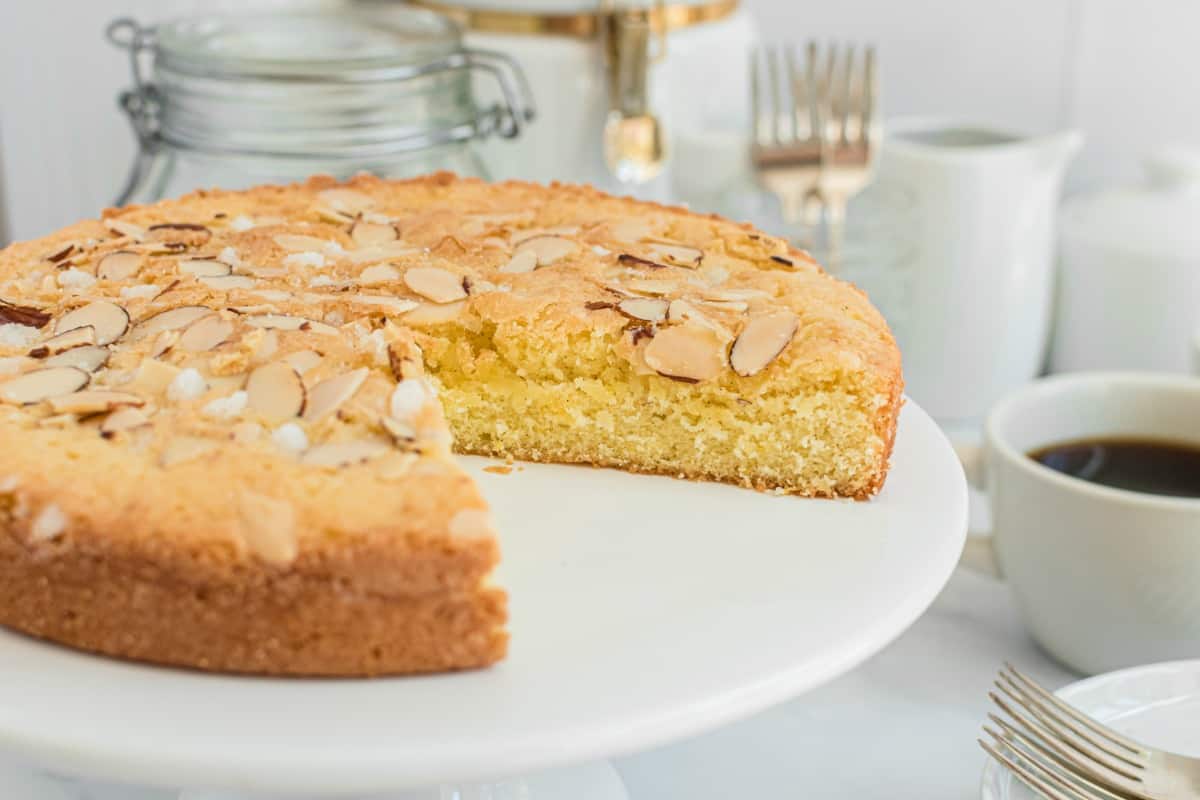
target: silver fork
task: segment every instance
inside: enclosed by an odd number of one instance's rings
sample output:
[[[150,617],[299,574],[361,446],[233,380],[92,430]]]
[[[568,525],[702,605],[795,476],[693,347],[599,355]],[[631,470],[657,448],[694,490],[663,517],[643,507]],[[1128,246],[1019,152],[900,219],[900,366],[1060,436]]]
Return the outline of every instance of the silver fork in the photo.
[[[751,158],[761,184],[780,200],[785,221],[790,225],[803,225],[812,228],[820,223],[821,206],[818,188],[825,156],[825,119],[818,90],[820,81],[817,71],[817,49],[815,43],[808,43],[805,68],[801,69],[792,45],[762,45],[751,50],[750,66],[752,129]]]
[[[1197,800],[1200,796],[1200,759],[1170,753],[1142,745],[1091,719],[1034,682],[1009,664],[1000,673],[989,697],[1008,718],[989,712],[988,717],[999,729],[983,726],[992,742],[980,741],[981,746],[1038,794],[1050,800]]]

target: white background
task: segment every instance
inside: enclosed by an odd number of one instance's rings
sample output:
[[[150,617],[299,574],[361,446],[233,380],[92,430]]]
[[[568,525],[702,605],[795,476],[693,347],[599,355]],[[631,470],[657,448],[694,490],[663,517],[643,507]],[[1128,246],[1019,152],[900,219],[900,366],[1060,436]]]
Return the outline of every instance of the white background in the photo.
[[[1140,157],[1166,142],[1200,143],[1200,4],[1189,0],[903,0],[745,0],[771,38],[875,41],[881,50],[886,112],[942,114],[1015,129],[1041,131],[1076,125],[1088,135],[1088,144],[1070,176],[1069,190],[1136,176]],[[247,5],[231,0],[1,0],[0,19],[6,47],[0,49],[0,156],[8,236],[20,239],[39,235],[95,212],[109,201],[124,178],[132,150],[129,130],[115,107],[115,93],[128,82],[128,63],[101,38],[107,20],[126,14],[150,21],[194,10]]]

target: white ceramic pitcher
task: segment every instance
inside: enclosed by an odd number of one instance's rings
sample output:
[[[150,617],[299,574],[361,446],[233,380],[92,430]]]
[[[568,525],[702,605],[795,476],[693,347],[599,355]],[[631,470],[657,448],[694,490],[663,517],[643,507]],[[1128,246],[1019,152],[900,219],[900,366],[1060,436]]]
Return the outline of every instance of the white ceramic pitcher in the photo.
[[[1055,220],[1064,171],[1083,141],[1074,130],[1043,136],[1025,136],[946,121],[902,120],[891,123],[881,153],[877,181],[851,209],[851,218],[859,209],[877,235],[870,237],[875,267],[865,274],[850,264],[846,277],[862,285],[888,316],[901,346],[908,393],[939,421],[979,420],[999,397],[1040,373],[1047,345],[1052,304]]]

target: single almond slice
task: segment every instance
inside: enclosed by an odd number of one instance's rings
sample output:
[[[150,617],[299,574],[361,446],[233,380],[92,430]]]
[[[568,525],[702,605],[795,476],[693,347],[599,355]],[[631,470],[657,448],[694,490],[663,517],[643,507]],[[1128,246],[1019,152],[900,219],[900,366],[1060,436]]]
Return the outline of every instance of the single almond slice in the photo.
[[[306,391],[300,376],[293,367],[283,362],[272,362],[259,367],[250,373],[246,386],[248,407],[273,421],[277,421],[297,417],[305,410],[306,400]]]
[[[178,345],[181,349],[192,352],[205,352],[213,349],[226,341],[233,334],[234,328],[233,324],[214,314],[198,321],[183,331],[178,340]]]
[[[206,243],[212,236],[212,231],[202,224],[190,223],[164,223],[150,226],[147,230],[146,237],[152,241],[178,245],[186,247],[195,247]]]
[[[52,355],[56,355],[74,348],[96,344],[95,328],[91,325],[87,325],[71,329],[51,337],[43,341],[30,350],[29,355],[35,358],[45,358]]]
[[[358,440],[317,445],[308,449],[300,459],[300,463],[307,465],[335,469],[362,463],[385,454],[392,449],[386,442],[375,440]]]
[[[351,238],[360,246],[368,246],[384,244],[395,241],[399,238],[399,233],[395,225],[384,223],[376,223],[360,220],[355,222],[350,231]]]
[[[515,253],[533,252],[537,260],[536,266],[540,267],[550,265],[578,251],[579,243],[573,240],[553,235],[538,235],[531,238],[526,239],[517,246]]]
[[[616,307],[619,312],[632,319],[653,322],[660,322],[666,319],[669,305],[667,300],[659,298],[629,298],[619,302]]]
[[[181,306],[155,314],[137,324],[136,333],[139,338],[144,338],[161,332],[182,329],[205,317],[215,313],[213,309],[202,306]]]
[[[323,204],[336,211],[353,216],[366,211],[374,207],[375,202],[370,196],[355,190],[338,187],[324,190],[318,193],[317,197]]]
[[[440,304],[449,303],[464,299],[468,295],[463,285],[463,277],[448,270],[436,267],[413,267],[404,274],[404,280],[409,289],[427,299]]]
[[[106,412],[122,406],[142,406],[146,401],[138,395],[123,392],[95,389],[97,390],[84,390],[61,396],[50,398],[49,403],[53,413],[69,413],[82,415]]]
[[[128,313],[120,306],[107,301],[96,301],[65,314],[57,320],[55,328],[56,333],[62,333],[72,329],[91,325],[94,329],[96,345],[106,345],[119,339],[129,328],[130,320]]]
[[[421,304],[411,299],[385,296],[353,294],[344,296],[347,301],[357,304],[380,307],[395,314],[403,314],[418,308]]]
[[[76,392],[88,384],[91,376],[86,372],[77,368],[76,367],[50,367],[32,371],[8,380],[0,385],[0,400],[14,404],[26,405],[40,402],[47,399]]]
[[[536,253],[531,250],[524,250],[514,254],[507,263],[499,268],[499,272],[513,274],[531,272],[538,266],[538,257]]]
[[[229,276],[232,271],[232,266],[226,262],[213,258],[203,258],[201,259],[191,259],[183,260],[178,263],[178,268],[180,272],[198,277],[210,277]]]
[[[748,321],[745,327],[735,341],[730,352],[730,364],[737,374],[744,377],[752,376],[760,372],[778,357],[792,340],[798,328],[798,318],[790,311],[777,311],[753,316]]]
[[[336,248],[340,248],[337,242],[313,236],[300,234],[278,234],[273,237],[274,242],[282,248],[292,253],[307,252],[327,252],[332,244]]]
[[[136,241],[140,241],[146,237],[146,231],[143,227],[127,221],[118,218],[104,219],[104,225],[112,232],[120,236],[126,236]]]
[[[179,339],[180,335],[179,331],[173,330],[161,332],[156,336],[149,349],[148,354],[151,358],[157,358],[167,352],[176,345]]]
[[[357,392],[369,373],[368,368],[362,367],[322,381],[313,386],[308,395],[308,400],[302,418],[307,422],[315,422],[336,411]]]
[[[248,325],[255,327],[268,329],[309,331],[334,336],[340,335],[338,329],[327,324],[306,318],[288,315],[272,314],[258,314],[244,318]]]
[[[407,324],[422,326],[442,324],[454,321],[461,315],[466,305],[465,300],[454,303],[431,305],[427,304],[414,309],[406,314],[404,319]]]
[[[415,430],[412,426],[393,417],[389,416],[384,416],[380,420],[382,426],[398,447],[408,447],[415,443],[416,439],[416,434]]]
[[[389,264],[376,264],[363,269],[357,279],[357,283],[364,286],[369,286],[383,284],[401,280],[401,273],[397,268]]]
[[[644,348],[643,359],[649,367],[665,377],[692,383],[713,379],[720,375],[726,364],[726,344],[717,333],[709,328],[691,322],[659,330]]]
[[[283,360],[295,369],[301,376],[318,365],[323,358],[321,354],[313,350],[301,350],[285,356]]]
[[[647,247],[654,256],[672,265],[693,268],[699,267],[704,255],[703,251],[690,246],[668,243],[651,243]]]
[[[563,237],[576,236],[580,231],[580,227],[575,225],[560,225],[550,227],[532,228],[511,232],[510,237],[511,243],[515,246],[534,238],[548,236]]]
[[[660,263],[626,253],[618,254],[617,260],[620,265],[628,267],[635,267],[654,270],[667,268],[668,265]]]
[[[367,246],[361,246],[357,249],[346,252],[341,258],[346,261],[357,264],[377,262],[419,254],[423,251],[402,241],[398,240],[393,242]]]
[[[32,307],[17,305],[0,299],[0,324],[16,324],[36,328],[42,328],[50,321],[51,315]]]
[[[138,408],[128,405],[124,405],[117,408],[109,414],[101,424],[100,429],[102,435],[111,436],[117,433],[148,425],[150,420],[146,414]]]
[[[153,358],[144,358],[140,364],[131,385],[140,392],[155,395],[164,393],[181,371],[179,368]]]
[[[168,442],[160,454],[159,462],[162,467],[169,467],[201,457],[217,449],[217,443],[212,440],[189,436],[177,436]]]
[[[227,291],[237,289],[251,289],[257,285],[257,281],[253,277],[238,275],[227,275],[225,276],[204,276],[199,278],[199,281],[207,287],[223,291]]]
[[[142,255],[128,250],[122,250],[109,253],[102,257],[97,264],[97,277],[101,279],[117,281],[130,279],[137,274],[140,269],[142,261]]]
[[[624,288],[643,294],[662,296],[671,294],[679,290],[680,286],[678,281],[642,278],[634,278],[624,283]]]
[[[651,228],[645,220],[635,217],[631,217],[608,223],[607,227],[610,236],[617,241],[627,244],[636,244],[651,235]]]
[[[74,367],[92,373],[106,364],[110,356],[110,352],[107,347],[90,345],[70,349],[46,359],[42,364],[46,367]]]
[[[696,298],[695,302],[713,310],[742,314],[748,310],[749,304],[745,301],[738,300],[728,301],[713,300],[702,298]]]

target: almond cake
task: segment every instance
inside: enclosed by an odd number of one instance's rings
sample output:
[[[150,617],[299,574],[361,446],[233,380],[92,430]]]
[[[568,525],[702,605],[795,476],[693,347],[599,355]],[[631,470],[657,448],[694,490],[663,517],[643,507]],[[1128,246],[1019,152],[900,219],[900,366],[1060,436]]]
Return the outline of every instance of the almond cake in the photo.
[[[507,595],[488,580],[500,554],[485,500],[451,452],[618,467],[808,496],[869,498],[884,482],[901,398],[900,358],[886,324],[859,291],[828,276],[805,254],[746,226],[572,186],[487,183],[440,174],[408,181],[315,178],[294,186],[202,192],[149,206],[114,209],[43,239],[13,244],[0,257],[0,623],[33,636],[124,658],[221,671],[301,675],[377,675],[481,667],[504,657]]]

